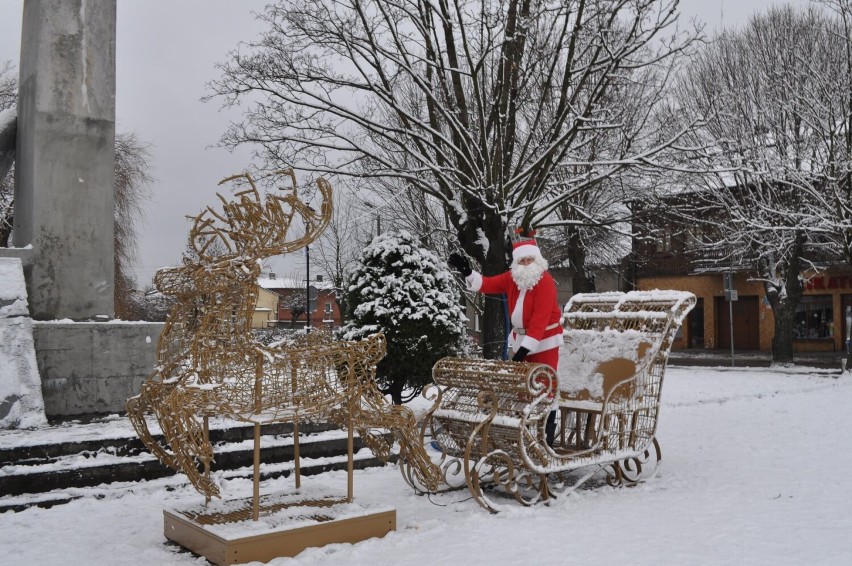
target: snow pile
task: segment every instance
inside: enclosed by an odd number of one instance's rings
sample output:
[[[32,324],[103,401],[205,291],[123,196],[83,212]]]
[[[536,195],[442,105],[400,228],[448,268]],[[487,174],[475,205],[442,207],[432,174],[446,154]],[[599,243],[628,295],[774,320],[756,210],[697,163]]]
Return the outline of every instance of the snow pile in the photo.
[[[38,426],[46,423],[41,387],[41,382],[36,362],[32,331],[32,321],[29,317],[26,292],[21,261],[17,258],[0,258],[0,279],[3,283],[0,287],[0,428],[26,428]]]
[[[16,122],[17,118],[17,111],[16,107],[13,107],[0,110],[0,131],[9,128],[12,124]]]
[[[626,360],[639,366],[646,360],[640,359],[641,355],[647,356],[653,353],[653,348],[649,347],[653,341],[645,333],[635,330],[616,331],[611,329],[601,330],[568,329],[564,333],[564,342],[559,351],[558,380],[559,389],[573,398],[604,400],[604,376],[600,369],[602,365],[613,360]]]

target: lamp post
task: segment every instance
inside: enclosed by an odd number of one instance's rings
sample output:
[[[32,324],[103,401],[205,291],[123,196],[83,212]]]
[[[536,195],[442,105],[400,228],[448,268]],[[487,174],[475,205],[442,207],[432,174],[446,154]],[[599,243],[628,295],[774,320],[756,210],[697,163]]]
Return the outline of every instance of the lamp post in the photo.
[[[310,246],[308,243],[305,247],[306,265],[306,284],[305,288],[306,310],[305,308],[306,316],[306,325],[305,330],[306,334],[310,333],[311,327],[310,282],[310,255],[309,250]],[[308,205],[307,207],[311,212],[315,212],[313,208]]]
[[[305,329],[306,333],[310,333],[311,327],[311,322],[310,317],[311,313],[310,308],[310,262],[309,245],[306,245],[305,249],[306,257],[306,285],[305,289],[306,307],[306,325]]]

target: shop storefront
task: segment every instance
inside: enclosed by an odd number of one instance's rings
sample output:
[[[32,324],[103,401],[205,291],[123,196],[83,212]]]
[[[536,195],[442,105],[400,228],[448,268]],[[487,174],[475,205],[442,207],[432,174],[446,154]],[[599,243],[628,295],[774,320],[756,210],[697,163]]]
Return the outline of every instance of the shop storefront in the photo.
[[[723,273],[673,277],[646,277],[637,280],[637,287],[644,290],[655,289],[673,289],[693,292],[698,298],[698,303],[684,325],[683,331],[674,345],[676,349],[688,348],[729,349],[733,338],[734,349],[770,351],[774,331],[774,317],[762,285],[745,274],[733,274],[733,293],[725,293]],[[824,351],[828,352],[844,350],[849,331],[846,322],[846,313],[852,313],[852,273],[838,270],[805,275],[808,281],[800,304],[795,315],[794,350],[802,352]]]

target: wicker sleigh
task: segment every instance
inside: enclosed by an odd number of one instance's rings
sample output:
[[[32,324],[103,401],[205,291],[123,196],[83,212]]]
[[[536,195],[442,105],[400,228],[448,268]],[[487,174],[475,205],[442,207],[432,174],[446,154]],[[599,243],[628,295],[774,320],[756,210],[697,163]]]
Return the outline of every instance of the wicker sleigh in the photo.
[[[656,473],[662,455],[655,437],[663,378],[669,351],[682,322],[697,300],[691,293],[670,291],[576,294],[564,309],[565,342],[560,351],[559,376],[542,364],[448,358],[440,360],[433,369],[434,386],[423,393],[434,402],[421,423],[421,440],[432,446],[447,489],[467,487],[477,503],[495,513],[506,495],[527,506],[571,491],[601,472],[611,486],[635,484]],[[559,417],[556,442],[552,448],[545,443],[545,422],[551,408],[558,408]],[[402,462],[403,475],[411,486],[430,492],[417,482],[415,474]]]

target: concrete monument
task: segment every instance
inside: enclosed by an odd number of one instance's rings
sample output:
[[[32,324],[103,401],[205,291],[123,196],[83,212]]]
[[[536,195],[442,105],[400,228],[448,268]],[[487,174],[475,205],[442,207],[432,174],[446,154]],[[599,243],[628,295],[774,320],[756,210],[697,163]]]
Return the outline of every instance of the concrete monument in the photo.
[[[116,4],[114,0],[26,0],[24,4],[19,89],[13,246],[19,248],[32,247],[32,264],[25,267],[31,313],[35,320],[88,320],[100,315],[114,315],[113,214],[115,114],[115,38]]]
[[[14,151],[16,188],[12,248],[0,248],[0,259],[6,258],[7,270],[23,271],[27,293],[16,293],[29,299],[29,318],[16,313],[5,322],[19,329],[31,317],[31,337],[41,383],[44,411],[48,417],[123,411],[125,399],[136,392],[156,365],[155,345],[163,324],[105,322],[114,316],[115,57],[116,0],[24,0],[17,120],[12,124],[7,110],[0,126],[0,168],[7,168]],[[32,366],[19,362],[14,381],[10,376],[0,406],[9,425],[27,425],[12,415],[19,403],[41,404],[42,400],[20,400],[18,391],[31,390]],[[0,355],[24,361],[10,341],[0,341]],[[10,140],[14,137],[14,150],[10,151]]]

